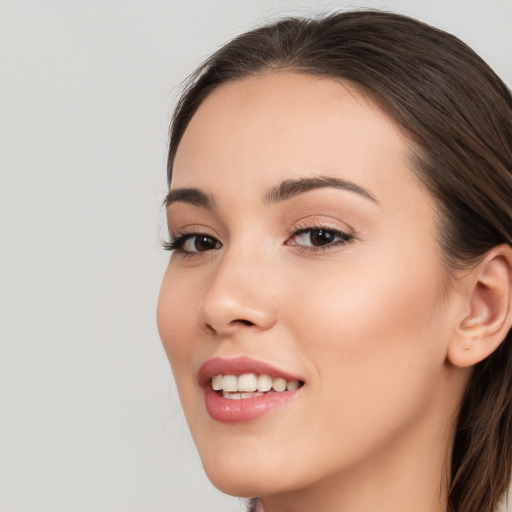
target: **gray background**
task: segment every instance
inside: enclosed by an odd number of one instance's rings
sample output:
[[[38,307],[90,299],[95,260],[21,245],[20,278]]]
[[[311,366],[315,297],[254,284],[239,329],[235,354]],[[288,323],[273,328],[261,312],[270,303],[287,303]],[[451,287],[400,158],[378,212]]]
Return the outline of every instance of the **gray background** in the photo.
[[[512,0],[339,2],[266,0],[252,1],[61,0],[0,1],[0,512],[133,512],[235,512],[241,510],[241,503],[216,491],[205,478],[184,421],[155,325],[155,306],[161,277],[169,254],[159,249],[159,238],[165,236],[160,204],[165,192],[165,158],[169,113],[180,83],[202,58],[234,35],[275,15],[310,14],[340,7],[374,6],[405,12],[457,34],[477,50],[510,85],[512,81]]]

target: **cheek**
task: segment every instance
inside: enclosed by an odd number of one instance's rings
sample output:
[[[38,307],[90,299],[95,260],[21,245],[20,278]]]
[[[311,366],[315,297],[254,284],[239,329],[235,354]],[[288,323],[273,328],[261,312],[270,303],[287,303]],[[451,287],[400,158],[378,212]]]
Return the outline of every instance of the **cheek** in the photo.
[[[189,380],[190,369],[195,347],[194,342],[194,335],[197,331],[196,314],[200,299],[197,286],[183,286],[183,281],[173,270],[170,264],[164,277],[158,301],[157,314],[157,322],[159,333],[181,395],[181,388],[183,383]]]
[[[163,280],[158,300],[157,315],[157,324],[161,340],[171,366],[172,372],[186,420],[193,435],[197,432],[197,425],[201,423],[202,418],[197,406],[201,400],[194,373],[194,358],[198,356],[200,349],[198,342],[200,335],[197,323],[197,311],[201,300],[199,283],[190,283],[190,276],[183,275],[174,268],[171,261]]]
[[[376,424],[389,431],[425,412],[426,404],[430,403],[437,392],[432,382],[443,370],[445,358],[444,343],[446,332],[440,306],[439,279],[434,266],[397,264],[392,266],[375,261],[373,265],[361,264],[349,264],[350,272],[341,270],[309,282],[307,286],[294,289],[293,314],[294,335],[314,363],[317,383],[318,408],[332,412],[334,438],[339,440],[341,431],[352,430],[354,436],[368,435],[369,440]]]
[[[391,257],[369,263],[363,262],[351,262],[345,266],[341,265],[305,279],[293,279],[294,287],[288,303],[294,312],[294,321],[287,324],[297,326],[296,333],[308,331],[307,343],[333,353],[340,352],[345,356],[371,348],[391,349],[394,345],[405,350],[414,343],[414,338],[426,335],[434,326],[435,320],[440,318],[441,305],[440,278],[437,267],[431,264],[423,266],[420,261],[413,265]],[[409,337],[413,337],[404,345],[403,336]],[[337,340],[334,344],[330,341],[333,337]],[[391,266],[388,261],[397,261]]]

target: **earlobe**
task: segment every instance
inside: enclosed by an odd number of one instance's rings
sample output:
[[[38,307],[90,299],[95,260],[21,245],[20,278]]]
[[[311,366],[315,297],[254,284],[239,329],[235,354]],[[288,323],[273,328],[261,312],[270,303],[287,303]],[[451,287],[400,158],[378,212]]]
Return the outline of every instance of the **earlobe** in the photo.
[[[495,351],[505,338],[512,324],[511,305],[511,286],[512,248],[507,245],[499,245],[488,252],[483,260],[462,278],[466,281],[464,288],[467,306],[456,327],[456,334],[451,341],[447,354],[449,362],[456,366],[463,367],[472,366],[483,360]]]

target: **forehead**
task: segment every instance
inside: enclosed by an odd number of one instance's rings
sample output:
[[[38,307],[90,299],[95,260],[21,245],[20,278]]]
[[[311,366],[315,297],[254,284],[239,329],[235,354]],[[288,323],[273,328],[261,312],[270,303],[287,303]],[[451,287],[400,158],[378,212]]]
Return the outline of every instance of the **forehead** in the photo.
[[[392,182],[413,179],[408,157],[412,146],[406,136],[390,118],[364,95],[353,87],[332,79],[283,71],[268,73],[224,84],[212,92],[204,101],[190,122],[179,145],[175,160],[172,188],[191,186],[218,187],[236,184],[243,190],[264,190],[281,180],[314,174],[333,175],[378,188],[383,179],[388,186]]]

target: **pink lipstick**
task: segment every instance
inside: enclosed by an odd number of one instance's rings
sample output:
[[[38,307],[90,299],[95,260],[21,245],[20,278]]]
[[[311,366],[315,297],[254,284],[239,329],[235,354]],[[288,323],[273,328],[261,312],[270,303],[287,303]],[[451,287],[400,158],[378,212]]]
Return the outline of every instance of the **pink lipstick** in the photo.
[[[207,361],[200,367],[197,376],[198,382],[204,390],[205,404],[209,415],[216,421],[232,423],[237,422],[246,422],[258,419],[273,410],[286,404],[298,393],[304,382],[301,378],[266,363],[246,357],[228,358],[214,358]]]

